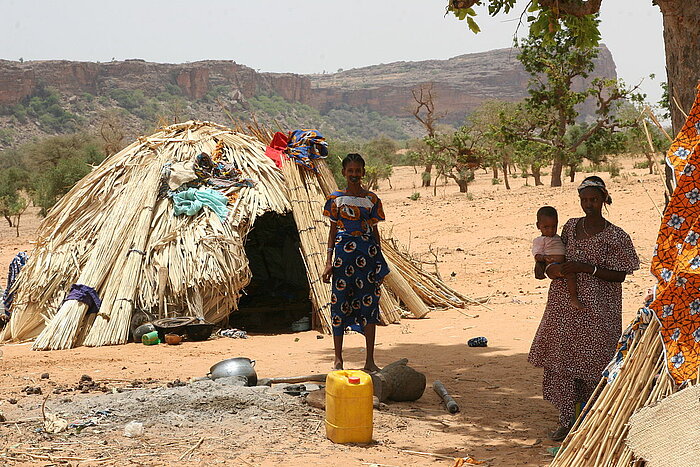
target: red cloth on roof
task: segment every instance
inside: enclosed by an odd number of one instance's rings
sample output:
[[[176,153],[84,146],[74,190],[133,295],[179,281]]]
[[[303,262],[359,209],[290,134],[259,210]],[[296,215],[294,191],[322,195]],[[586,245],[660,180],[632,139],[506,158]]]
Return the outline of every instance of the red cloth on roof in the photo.
[[[281,169],[282,167],[282,155],[287,146],[288,136],[280,132],[276,132],[274,135],[270,145],[266,147],[265,155],[272,159],[277,167]]]

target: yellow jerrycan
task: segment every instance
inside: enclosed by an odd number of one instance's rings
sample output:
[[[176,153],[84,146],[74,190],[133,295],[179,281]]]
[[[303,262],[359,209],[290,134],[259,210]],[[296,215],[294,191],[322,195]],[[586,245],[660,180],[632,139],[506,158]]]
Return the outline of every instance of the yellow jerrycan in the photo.
[[[373,425],[373,387],[371,377],[365,372],[358,370],[339,370],[328,373],[326,380],[326,414],[325,421],[327,438],[336,443],[368,443],[372,441]]]

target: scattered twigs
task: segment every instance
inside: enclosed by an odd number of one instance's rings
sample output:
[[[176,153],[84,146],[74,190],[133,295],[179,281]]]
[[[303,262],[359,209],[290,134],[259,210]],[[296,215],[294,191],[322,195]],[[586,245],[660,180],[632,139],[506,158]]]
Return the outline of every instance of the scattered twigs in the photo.
[[[44,399],[41,405],[41,410],[42,418],[45,425],[47,421],[47,419],[45,409],[46,403],[50,396],[50,393],[48,393]]]
[[[427,452],[424,452],[409,450],[400,449],[400,451],[406,453],[410,454],[428,456],[437,458],[455,460],[454,456],[450,456],[439,454]]]
[[[203,442],[205,438],[201,436],[197,443],[196,442],[193,446],[180,456],[178,460],[181,461],[186,457],[192,454]]]
[[[36,417],[32,418],[31,418],[15,420],[0,422],[0,425],[9,425],[16,424],[31,423],[36,422],[41,420],[40,418]]]

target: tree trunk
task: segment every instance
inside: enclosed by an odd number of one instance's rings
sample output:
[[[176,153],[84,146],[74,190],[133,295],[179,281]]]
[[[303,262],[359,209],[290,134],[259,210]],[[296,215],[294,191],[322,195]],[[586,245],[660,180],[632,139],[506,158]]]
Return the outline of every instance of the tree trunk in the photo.
[[[504,183],[507,190],[510,190],[508,169],[508,165],[507,163],[503,163],[503,167],[502,169],[504,177]]]
[[[492,168],[493,172],[493,177],[494,179],[498,179],[499,171],[497,166],[493,166]]]
[[[560,153],[555,155],[552,167],[551,180],[551,187],[558,187],[562,186],[562,179],[561,177],[563,168],[562,157]]]
[[[460,193],[467,193],[468,191],[468,183],[466,180],[462,180],[456,179],[457,185],[458,183]]]
[[[424,187],[428,187],[431,185],[431,181],[432,163],[428,163],[430,164],[427,164],[424,171],[422,175],[422,186]]]
[[[574,183],[576,174],[576,165],[569,165],[569,172],[570,182],[573,183]]]
[[[649,171],[649,175],[653,175],[654,171],[653,172],[654,164],[654,153],[648,152],[646,152],[645,155],[647,159]]]
[[[535,183],[535,186],[540,186],[544,185],[544,184],[541,179],[541,169],[539,166],[533,165],[532,164],[531,169],[532,175],[534,179]]]
[[[663,17],[665,50],[668,90],[670,101],[673,135],[677,134],[680,130],[685,121],[685,117],[674,101],[674,97],[684,112],[689,112],[695,99],[698,81],[700,77],[700,48],[697,31],[700,31],[700,2],[684,0],[657,0],[656,4],[660,7]],[[666,185],[669,190],[666,195],[666,205],[668,205],[668,192],[672,193],[675,186],[672,170],[665,165],[665,179]]]
[[[659,6],[663,16],[665,51],[666,55],[666,64],[669,95],[676,98],[683,111],[688,112],[695,100],[697,83],[700,78],[700,44],[698,40],[698,31],[700,31],[700,2],[684,0],[656,0]],[[686,119],[671,98],[671,114],[674,134],[678,133]]]

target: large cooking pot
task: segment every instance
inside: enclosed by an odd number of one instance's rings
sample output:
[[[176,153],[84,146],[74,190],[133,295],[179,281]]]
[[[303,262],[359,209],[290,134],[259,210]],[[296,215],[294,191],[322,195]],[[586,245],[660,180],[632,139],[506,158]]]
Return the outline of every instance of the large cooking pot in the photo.
[[[245,376],[247,379],[247,386],[255,386],[257,383],[257,375],[254,368],[255,364],[255,360],[243,357],[237,357],[224,360],[214,365],[210,368],[209,377],[214,380],[220,378],[236,376]]]

